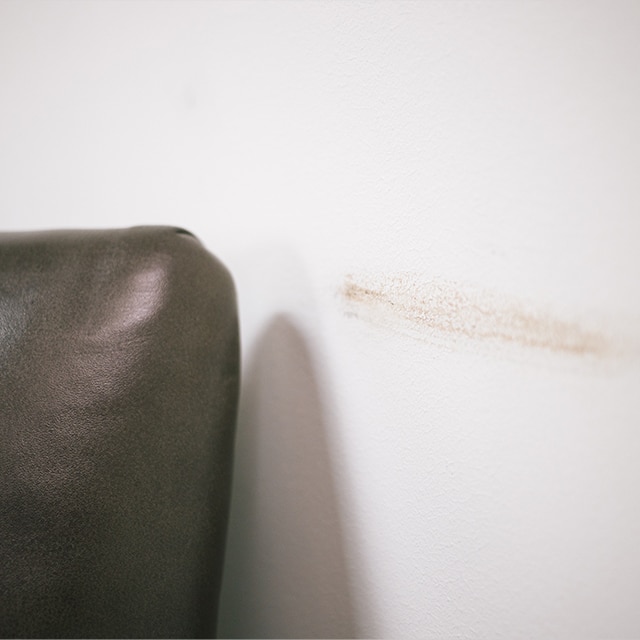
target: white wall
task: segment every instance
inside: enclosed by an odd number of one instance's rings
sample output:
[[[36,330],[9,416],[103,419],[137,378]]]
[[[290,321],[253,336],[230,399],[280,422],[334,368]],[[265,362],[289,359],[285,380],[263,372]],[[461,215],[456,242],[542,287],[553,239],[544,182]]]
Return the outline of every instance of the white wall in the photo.
[[[226,636],[493,637],[640,636],[640,364],[638,342],[640,251],[640,37],[640,2],[114,2],[0,3],[0,222],[3,229],[174,224],[192,229],[233,271],[239,291],[244,357],[235,493],[219,631]]]

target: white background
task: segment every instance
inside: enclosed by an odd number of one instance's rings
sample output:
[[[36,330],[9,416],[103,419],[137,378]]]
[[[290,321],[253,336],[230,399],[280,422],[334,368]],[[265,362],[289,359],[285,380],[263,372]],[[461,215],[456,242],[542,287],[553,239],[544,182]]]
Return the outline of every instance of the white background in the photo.
[[[3,230],[169,224],[190,228],[230,269],[237,283],[242,327],[243,375],[233,507],[219,633],[232,637],[619,637],[640,635],[640,363],[638,345],[640,250],[640,2],[515,2],[2,2],[0,6],[0,222]],[[487,340],[470,325],[455,325],[460,311],[448,304],[465,286],[542,310],[552,318],[596,328],[611,346],[602,353],[573,353],[516,340]],[[345,281],[387,283],[400,275],[418,284],[425,314],[432,286],[450,287],[443,318],[452,331],[398,321],[396,304],[345,301]]]

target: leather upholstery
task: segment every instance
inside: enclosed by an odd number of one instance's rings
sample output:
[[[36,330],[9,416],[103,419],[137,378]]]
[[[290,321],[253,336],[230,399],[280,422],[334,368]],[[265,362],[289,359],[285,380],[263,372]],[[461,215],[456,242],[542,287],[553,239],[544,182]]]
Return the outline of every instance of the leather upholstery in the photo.
[[[0,635],[7,637],[205,637],[214,634],[228,509],[239,374],[238,330],[234,286],[226,269],[188,232],[162,226],[109,231],[68,231],[0,234]]]

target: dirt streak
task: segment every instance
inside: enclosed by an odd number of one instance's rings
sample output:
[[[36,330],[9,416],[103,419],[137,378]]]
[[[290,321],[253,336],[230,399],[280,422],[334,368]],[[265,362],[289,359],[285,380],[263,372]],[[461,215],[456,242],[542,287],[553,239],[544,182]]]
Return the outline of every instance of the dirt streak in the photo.
[[[374,279],[347,276],[340,291],[350,313],[367,320],[404,325],[422,333],[481,341],[504,343],[580,356],[604,356],[610,349],[609,341],[602,333],[585,327],[578,323],[561,319],[532,308],[517,299],[448,282],[419,282],[408,274]]]

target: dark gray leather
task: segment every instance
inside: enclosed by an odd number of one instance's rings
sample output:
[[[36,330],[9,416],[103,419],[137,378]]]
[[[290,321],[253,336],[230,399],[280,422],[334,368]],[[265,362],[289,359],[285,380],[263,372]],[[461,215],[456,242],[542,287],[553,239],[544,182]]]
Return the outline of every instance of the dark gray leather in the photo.
[[[239,381],[238,329],[234,288],[228,271],[188,232],[163,226],[110,231],[71,231],[0,234],[0,634],[4,637],[206,637],[214,634],[230,491],[231,464]]]

